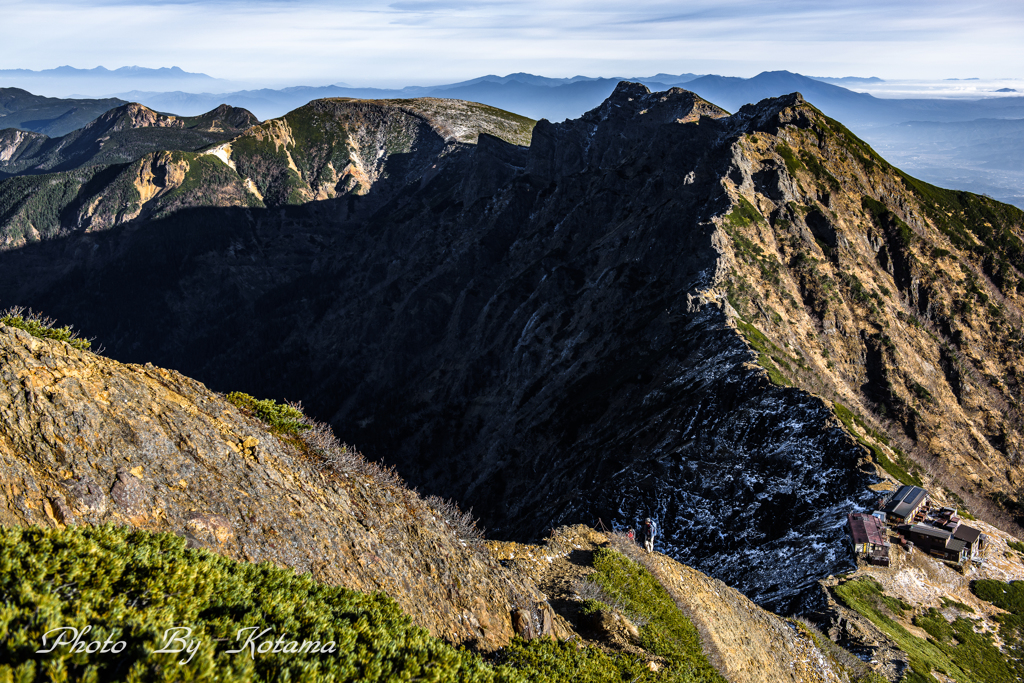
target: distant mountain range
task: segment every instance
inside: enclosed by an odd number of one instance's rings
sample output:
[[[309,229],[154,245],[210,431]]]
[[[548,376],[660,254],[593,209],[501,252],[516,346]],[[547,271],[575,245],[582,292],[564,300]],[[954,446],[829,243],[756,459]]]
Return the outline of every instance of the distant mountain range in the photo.
[[[465,81],[431,86],[410,86],[398,89],[351,87],[344,84],[325,86],[299,86],[280,89],[245,90],[218,94],[183,91],[134,91],[120,92],[117,97],[142,103],[155,109],[186,114],[197,114],[223,103],[246,108],[262,119],[278,117],[315,99],[338,97],[361,99],[406,99],[428,97],[438,97],[479,102],[518,113],[535,119],[544,118],[554,121],[577,117],[606,99],[618,83],[625,80],[643,83],[654,90],[661,90],[691,82],[701,76],[690,73],[675,75],[661,73],[651,77],[624,77],[596,78],[577,76],[570,78],[550,78],[524,73],[514,73],[506,76],[489,75]]]
[[[234,88],[239,85],[227,80],[214,78],[206,74],[187,72],[178,67],[149,68],[136,66],[127,66],[115,69],[108,69],[101,66],[90,69],[82,69],[69,66],[37,71],[25,69],[0,69],[0,86],[21,88],[37,93],[53,96],[107,96],[111,93],[123,90],[143,89],[148,90],[188,90],[204,92]]]

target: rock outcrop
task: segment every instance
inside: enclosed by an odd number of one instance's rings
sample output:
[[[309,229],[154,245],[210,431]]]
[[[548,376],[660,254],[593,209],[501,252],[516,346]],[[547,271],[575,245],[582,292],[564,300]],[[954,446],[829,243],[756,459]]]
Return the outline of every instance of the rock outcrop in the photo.
[[[270,562],[312,574],[318,580],[364,591],[383,591],[394,597],[417,624],[452,642],[468,642],[488,650],[504,645],[515,635],[513,616],[543,621],[546,603],[535,587],[512,574],[456,536],[440,515],[409,489],[355,472],[334,472],[316,467],[297,439],[282,439],[204,386],[177,373],[148,365],[124,365],[62,342],[39,340],[18,329],[0,326],[0,525],[130,524],[134,527],[183,535],[193,544],[239,560]]]
[[[611,545],[646,566],[658,579],[699,631],[705,653],[731,683],[838,682],[847,680],[847,673],[791,622],[761,608],[734,589],[660,553],[645,554],[636,546],[584,526],[558,528],[542,545],[532,546],[509,542],[489,542],[490,553],[508,566],[534,579],[555,606],[580,599],[573,592],[594,570],[588,566],[587,558],[596,548]],[[636,628],[623,617],[602,612],[592,629],[603,644],[609,643],[627,652],[644,654],[634,646]]]

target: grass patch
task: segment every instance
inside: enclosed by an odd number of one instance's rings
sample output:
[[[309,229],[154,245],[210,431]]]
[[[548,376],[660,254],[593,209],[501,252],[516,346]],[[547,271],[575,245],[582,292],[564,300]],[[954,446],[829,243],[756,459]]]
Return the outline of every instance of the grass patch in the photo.
[[[55,320],[19,306],[14,306],[0,313],[0,322],[8,326],[21,329],[36,337],[41,339],[62,341],[68,343],[75,348],[81,350],[89,350],[91,346],[91,340],[82,338],[71,326],[62,326],[58,327]]]
[[[599,548],[595,551],[593,565],[596,571],[590,578],[623,606],[627,612],[637,613],[649,621],[640,628],[641,645],[647,650],[667,660],[666,670],[659,680],[700,683],[708,682],[725,683],[725,679],[713,667],[703,653],[698,632],[692,622],[680,611],[667,591],[649,571],[616,551],[606,548]]]
[[[297,435],[310,428],[309,422],[300,407],[278,403],[272,399],[257,399],[247,394],[240,392],[231,392],[225,397],[228,401],[244,412],[263,421],[275,432],[280,434]]]
[[[934,642],[913,635],[903,626],[892,618],[901,614],[892,609],[894,599],[884,595],[881,586],[870,578],[844,581],[831,589],[844,605],[864,616],[896,643],[901,650],[909,656],[910,668],[903,681],[936,682],[931,670],[939,671],[961,683],[974,683],[974,679],[965,672]]]
[[[907,611],[911,606],[884,594],[879,584],[870,578],[845,581],[832,589],[837,597],[848,607],[863,615],[893,640],[910,657],[910,668],[903,681],[934,681],[932,670],[941,672],[959,683],[999,683],[1019,679],[1024,673],[1024,652],[1021,639],[1024,628],[1024,583],[1016,582],[1011,584],[988,580],[977,581],[972,584],[972,592],[1010,613],[995,616],[1000,625],[999,635],[1004,645],[1002,652],[995,644],[991,634],[976,631],[977,621],[961,616],[950,622],[934,607],[913,618],[913,624],[926,632],[928,637],[922,638],[911,633],[894,619]],[[974,614],[972,607],[944,597],[941,604]]]
[[[780,142],[776,147],[776,151],[784,161],[787,170],[791,176],[795,176],[799,170],[804,170],[805,168],[792,149],[784,142]]]
[[[763,221],[763,217],[753,205],[744,197],[740,195],[733,210],[725,217],[727,222],[733,227],[747,227]]]
[[[837,417],[856,440],[871,452],[876,462],[888,473],[904,485],[923,486],[923,482],[918,475],[916,465],[896,447],[891,445],[885,435],[870,428],[861,418],[839,402],[834,402],[834,411]],[[896,461],[891,460],[877,444],[868,441],[861,434],[858,427],[874,439],[892,448],[897,457]]]
[[[766,369],[772,382],[781,386],[792,386],[792,382],[780,371],[779,366],[792,373],[791,361],[784,352],[767,338],[762,332],[752,325],[738,318],[736,322],[738,329],[751,346],[758,354],[758,364]]]
[[[862,196],[862,206],[871,216],[876,225],[885,230],[889,230],[902,246],[906,250],[914,240],[914,232],[907,224],[883,204],[868,196]]]
[[[1020,553],[1024,553],[1024,543],[1017,541],[1008,541],[1007,544],[1010,548]]]

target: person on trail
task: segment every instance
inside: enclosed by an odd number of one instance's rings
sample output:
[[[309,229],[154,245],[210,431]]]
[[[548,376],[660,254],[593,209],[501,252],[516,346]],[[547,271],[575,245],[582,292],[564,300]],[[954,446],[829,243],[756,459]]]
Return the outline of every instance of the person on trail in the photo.
[[[628,540],[635,544],[636,540],[635,530],[631,527],[630,529],[629,527],[627,534],[626,533]]]
[[[654,541],[657,535],[657,528],[656,523],[649,517],[645,519],[644,528],[644,544],[645,548],[648,553],[653,552],[654,548]]]

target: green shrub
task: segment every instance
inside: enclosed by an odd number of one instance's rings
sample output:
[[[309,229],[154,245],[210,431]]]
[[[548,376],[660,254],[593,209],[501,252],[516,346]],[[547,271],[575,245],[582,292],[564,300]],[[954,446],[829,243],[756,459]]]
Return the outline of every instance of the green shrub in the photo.
[[[87,350],[91,349],[91,340],[81,338],[78,332],[73,330],[71,326],[56,327],[56,320],[17,306],[0,312],[0,322],[6,325],[21,329],[38,338],[67,342],[76,349]]]
[[[648,683],[662,679],[646,667],[643,659],[628,655],[611,656],[592,646],[580,648],[574,643],[567,641],[555,641],[545,638],[527,642],[517,638],[499,654],[498,661],[530,677],[529,680],[539,683],[579,683],[583,681],[598,683]]]
[[[524,680],[517,671],[489,666],[476,655],[441,642],[413,624],[393,600],[382,594],[369,594],[318,584],[309,576],[271,565],[236,562],[202,550],[188,549],[184,538],[108,526],[45,530],[34,528],[1,528],[0,537],[0,681],[169,681],[200,680],[241,681],[376,681],[409,680],[490,682]],[[289,642],[319,641],[327,652],[305,653],[230,651],[243,648],[248,632],[238,641],[239,630],[255,627],[274,629],[254,644],[257,648],[267,636]],[[82,631],[92,626],[81,642],[125,642],[118,654],[74,652],[65,644],[45,654],[36,651],[54,645],[55,629],[70,627]],[[188,664],[179,664],[189,653],[161,653],[167,629],[187,627],[199,645]]]
[[[261,420],[269,426],[276,432],[282,434],[297,435],[310,428],[309,421],[300,409],[291,405],[278,403],[272,399],[265,399],[259,400],[247,394],[240,392],[232,392],[227,395],[226,399],[241,410]]]
[[[776,152],[781,156],[790,175],[795,176],[798,170],[803,170],[804,166],[789,146],[784,142],[780,142],[776,147]]]
[[[414,625],[391,598],[317,583],[308,575],[270,565],[239,562],[199,549],[190,549],[179,536],[108,526],[63,529],[0,528],[0,681],[36,682],[51,681],[221,681],[225,683],[256,681],[344,682],[409,681],[490,683],[651,683],[655,681],[722,681],[701,656],[695,630],[682,615],[663,617],[658,627],[672,630],[657,641],[675,638],[688,624],[687,645],[693,655],[673,657],[667,671],[653,673],[641,657],[608,654],[596,648],[542,638],[527,642],[516,638],[489,663],[473,652],[447,644]],[[126,643],[119,652],[72,652],[73,646],[54,646],[60,628],[73,628],[82,633],[81,643]],[[168,639],[168,629],[191,628],[191,634],[175,634],[199,643],[194,652],[159,653]],[[284,652],[291,643],[320,642],[322,653]],[[251,627],[274,630],[246,647]],[[279,652],[258,652],[260,644],[283,639]],[[655,607],[644,607],[659,613],[675,607],[664,594]]]

